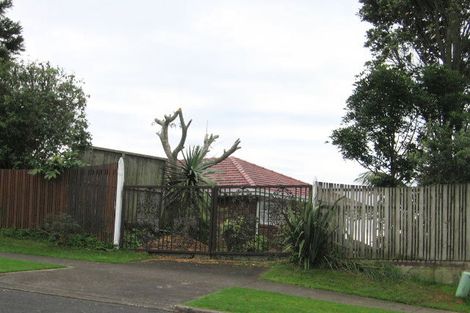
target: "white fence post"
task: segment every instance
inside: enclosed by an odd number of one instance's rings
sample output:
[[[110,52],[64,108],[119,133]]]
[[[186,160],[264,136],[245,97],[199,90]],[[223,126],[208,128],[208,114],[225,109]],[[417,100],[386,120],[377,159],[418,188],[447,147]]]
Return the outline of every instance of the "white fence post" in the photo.
[[[124,159],[121,157],[118,162],[117,181],[116,192],[115,211],[115,215],[114,234],[113,243],[116,248],[119,248],[120,239],[121,235],[122,211],[122,204],[124,184],[125,175],[124,174]]]
[[[319,187],[317,178],[315,176],[314,182],[313,180],[312,193],[312,202],[314,206],[317,206],[319,203],[319,197],[318,199],[319,193]]]

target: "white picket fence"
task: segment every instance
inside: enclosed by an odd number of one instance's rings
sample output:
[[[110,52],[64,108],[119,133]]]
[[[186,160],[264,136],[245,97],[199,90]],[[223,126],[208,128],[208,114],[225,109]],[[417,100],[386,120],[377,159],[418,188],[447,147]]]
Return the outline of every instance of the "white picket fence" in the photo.
[[[317,199],[324,204],[332,205],[336,202],[335,208],[333,246],[340,249],[350,258],[394,260],[425,261],[470,261],[470,188],[468,184],[443,185],[437,185],[422,187],[403,187],[385,188],[327,183],[316,183],[316,189]]]

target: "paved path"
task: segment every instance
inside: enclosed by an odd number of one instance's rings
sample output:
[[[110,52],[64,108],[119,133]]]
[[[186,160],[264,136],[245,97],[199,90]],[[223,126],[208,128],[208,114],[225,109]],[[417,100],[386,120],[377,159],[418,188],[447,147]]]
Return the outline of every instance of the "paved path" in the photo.
[[[0,253],[1,256],[19,259],[53,263],[66,265],[67,269],[13,273],[0,275],[0,288],[19,291],[26,291],[46,295],[62,296],[68,298],[85,300],[103,303],[137,306],[142,308],[170,310],[175,305],[206,294],[222,288],[236,286],[260,289],[279,292],[341,303],[393,310],[400,312],[441,313],[445,311],[422,308],[356,296],[341,294],[327,291],[308,289],[258,280],[258,276],[264,269],[253,267],[245,267],[230,265],[220,265],[185,263],[158,261],[124,264],[107,264],[22,255]]]

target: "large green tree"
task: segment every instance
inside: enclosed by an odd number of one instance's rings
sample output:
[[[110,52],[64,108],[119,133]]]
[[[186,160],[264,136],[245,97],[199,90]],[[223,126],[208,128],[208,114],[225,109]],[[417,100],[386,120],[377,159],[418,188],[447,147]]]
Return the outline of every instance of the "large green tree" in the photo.
[[[468,100],[470,73],[470,0],[359,0],[362,5],[359,14],[362,20],[370,23],[365,45],[372,51],[373,59],[367,66],[383,72],[384,64],[388,65],[386,72],[401,73],[412,87],[412,92],[400,94],[401,100],[390,95],[390,89],[394,90],[400,86],[401,79],[392,75],[381,75],[380,89],[363,79],[357,83],[353,95],[349,98],[343,127],[333,132],[333,143],[337,145],[345,158],[356,160],[369,170],[368,174],[364,176],[373,185],[393,185],[415,181],[425,184],[469,181],[470,163],[468,144],[470,140],[468,129],[470,104]],[[386,118],[394,100],[397,111],[407,115],[395,120]],[[361,120],[385,123],[379,127],[367,128]],[[405,129],[396,127],[398,121],[407,122]],[[371,104],[375,107],[375,111],[361,110]],[[398,130],[397,136],[391,136],[390,130]],[[384,116],[377,120],[378,112],[384,112]],[[367,78],[378,77],[372,71]],[[407,109],[401,110],[404,102]],[[397,143],[397,138],[406,144]],[[403,147],[394,151],[394,147]],[[353,106],[352,101],[358,104]]]
[[[425,124],[420,135],[420,150],[418,161],[418,181],[423,184],[469,182],[470,178],[470,99],[468,79],[459,72],[442,65],[434,65],[423,69],[417,79],[421,98],[417,102],[417,108]]]
[[[378,66],[365,72],[355,84],[355,90],[347,101],[347,113],[343,119],[343,126],[333,131],[332,140],[333,144],[337,146],[345,158],[355,160],[370,172],[369,178],[373,178],[372,184],[380,186],[394,186],[409,182],[413,179],[414,163],[414,154],[416,150],[417,126],[418,115],[414,105],[414,93],[415,85],[412,79],[402,70],[385,66]]]
[[[21,168],[34,169],[50,178],[56,176],[62,168],[78,165],[78,153],[88,146],[90,142],[90,135],[87,130],[87,122],[85,114],[85,109],[87,97],[82,89],[81,84],[73,75],[68,75],[58,68],[53,67],[46,63],[4,63],[0,69],[0,168]]]
[[[411,69],[422,66],[437,64],[445,65],[450,68],[470,77],[470,1],[466,0],[359,0],[362,4],[359,14],[363,21],[369,22],[372,26],[367,32],[366,47],[369,47],[375,58],[376,62],[381,63],[385,61],[391,62],[397,65]]]
[[[14,22],[5,15],[7,10],[12,7],[12,0],[0,0],[0,61],[9,60],[15,55],[24,50],[22,33],[22,28],[18,22]]]

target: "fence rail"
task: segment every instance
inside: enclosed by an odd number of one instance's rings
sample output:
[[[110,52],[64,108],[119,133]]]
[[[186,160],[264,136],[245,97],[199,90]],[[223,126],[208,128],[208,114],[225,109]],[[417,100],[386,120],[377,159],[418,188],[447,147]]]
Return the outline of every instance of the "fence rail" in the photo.
[[[46,218],[63,213],[69,214],[86,232],[96,235],[100,240],[110,241],[112,237],[114,224],[114,207],[116,194],[117,164],[89,167],[67,170],[56,179],[48,181],[37,175],[30,175],[27,170],[0,170],[0,228],[34,228],[42,226]]]
[[[316,183],[317,199],[325,204],[332,205],[336,202],[335,211],[334,231],[332,242],[335,248],[339,248],[350,258],[396,260],[425,261],[470,261],[470,185],[464,184],[416,187],[376,188],[364,186],[346,185],[327,183]]]

